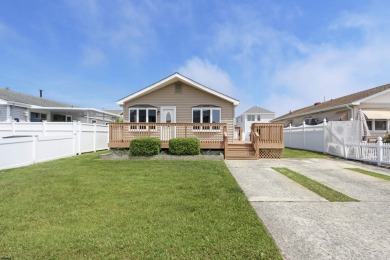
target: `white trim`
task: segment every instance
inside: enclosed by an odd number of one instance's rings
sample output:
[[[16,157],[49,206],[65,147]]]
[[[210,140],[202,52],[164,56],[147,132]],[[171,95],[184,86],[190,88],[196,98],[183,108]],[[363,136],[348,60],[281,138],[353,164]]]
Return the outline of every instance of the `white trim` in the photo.
[[[201,90],[208,93],[218,97],[227,101],[233,103],[234,106],[238,106],[240,102],[237,100],[211,89],[204,86],[190,79],[183,76],[178,73],[174,73],[174,74],[158,82],[128,96],[119,100],[116,103],[121,106],[122,106],[127,102],[138,97],[154,91],[161,88],[174,83],[177,81],[181,81]]]
[[[221,108],[217,107],[193,107],[192,110],[192,123],[194,123],[194,121],[193,114],[194,110],[200,110],[201,112],[200,123],[203,123],[203,110],[209,110],[211,111],[210,114],[210,121],[212,122],[208,122],[208,123],[212,123],[213,120],[212,119],[212,110],[219,110],[220,114],[220,122],[219,122],[220,124],[222,120],[221,116],[222,118],[221,112]]]
[[[172,123],[176,123],[176,106],[161,106],[160,109],[160,123],[162,123],[162,113],[163,115],[162,110],[165,109],[173,109],[174,111],[174,115],[173,119],[174,119]]]
[[[152,122],[152,123],[156,123],[157,121],[157,108],[153,107],[129,107],[128,110],[128,119],[129,123],[140,123],[139,120],[139,110],[145,110],[147,111],[146,116],[146,122],[140,122],[143,123],[149,123],[149,110],[155,110],[156,112],[156,122]],[[137,122],[131,122],[130,119],[130,110],[136,110],[136,116]]]
[[[389,92],[390,92],[390,88],[385,90],[381,92],[379,92],[377,93],[367,97],[353,102],[354,105],[361,105],[359,104],[368,100],[379,96],[383,94],[385,94]]]

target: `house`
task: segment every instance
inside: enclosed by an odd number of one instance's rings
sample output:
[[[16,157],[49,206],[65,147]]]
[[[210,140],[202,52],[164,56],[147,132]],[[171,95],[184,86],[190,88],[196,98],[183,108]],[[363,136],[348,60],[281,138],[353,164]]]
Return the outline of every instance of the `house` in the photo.
[[[120,117],[121,115],[92,108],[83,108],[77,107],[64,103],[43,98],[41,89],[40,96],[35,96],[13,91],[7,88],[4,88],[0,90],[0,122],[9,122],[13,121],[22,122],[40,122],[44,121],[53,122],[65,122],[80,121],[84,123],[90,123],[105,124],[111,122]]]
[[[275,118],[275,113],[266,109],[257,106],[253,106],[237,117],[236,118],[236,127],[239,127],[242,134],[240,139],[243,140],[249,141],[250,139],[251,127],[254,122],[261,123],[267,123],[271,120]]]
[[[234,109],[240,102],[233,98],[209,88],[178,73],[175,73],[151,85],[117,101],[117,104],[123,107],[123,114],[124,122],[135,123],[205,123],[227,124],[227,133],[229,141],[233,141]],[[217,127],[211,128],[203,125],[201,129],[193,129],[202,133],[216,133]]]
[[[226,159],[280,158],[281,150],[284,146],[283,141],[283,130],[281,124],[263,125],[257,123],[254,127],[254,138],[250,143],[234,142],[234,110],[240,101],[209,88],[178,73],[175,73],[147,87],[125,97],[117,101],[117,104],[123,107],[124,123],[113,123],[109,125],[109,148],[128,148],[133,139],[144,137],[155,137],[161,139],[161,148],[169,148],[169,141],[173,138],[195,138],[199,140],[201,149],[223,149]]]
[[[295,126],[302,125],[304,121],[306,125],[313,125],[322,123],[325,118],[328,121],[334,121],[357,120],[358,118],[359,111],[361,111],[365,114],[368,126],[374,135],[381,135],[390,131],[390,84],[387,84],[344,96],[324,102],[318,102],[310,106],[293,111],[270,121],[275,122],[282,123],[286,126],[290,125]]]

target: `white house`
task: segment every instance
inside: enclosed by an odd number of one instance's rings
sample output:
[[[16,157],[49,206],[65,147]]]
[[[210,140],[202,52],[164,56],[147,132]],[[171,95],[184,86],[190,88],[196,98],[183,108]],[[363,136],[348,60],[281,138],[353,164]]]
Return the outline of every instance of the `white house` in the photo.
[[[43,98],[42,95],[42,91],[40,91],[40,96],[27,95],[27,94],[16,92],[6,88],[4,89],[0,89],[0,122],[10,122],[14,121],[21,122],[40,122],[44,121],[53,122],[65,122],[80,121],[83,123],[89,123],[106,124],[122,117],[119,114],[92,108],[83,108],[77,107],[64,103]]]
[[[251,127],[252,123],[267,123],[271,120],[275,118],[275,113],[266,109],[257,106],[253,106],[253,107],[249,109],[240,115],[236,117],[236,127],[240,127],[242,132],[241,139],[242,140],[249,141],[250,139]]]

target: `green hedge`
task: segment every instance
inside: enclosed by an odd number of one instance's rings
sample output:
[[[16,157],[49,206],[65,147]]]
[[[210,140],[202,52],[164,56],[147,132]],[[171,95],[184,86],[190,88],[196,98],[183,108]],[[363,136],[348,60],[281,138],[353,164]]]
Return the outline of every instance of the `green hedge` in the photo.
[[[200,143],[199,139],[195,138],[174,138],[169,141],[169,153],[175,155],[196,155],[200,154]]]
[[[138,138],[131,141],[130,146],[130,155],[133,156],[151,156],[159,154],[161,146],[161,142],[160,139],[153,137],[146,137],[142,138]]]

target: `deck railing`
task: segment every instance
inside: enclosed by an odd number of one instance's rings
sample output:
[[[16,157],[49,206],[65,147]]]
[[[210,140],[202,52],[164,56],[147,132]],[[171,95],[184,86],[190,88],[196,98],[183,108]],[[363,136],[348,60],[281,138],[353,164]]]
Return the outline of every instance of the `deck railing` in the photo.
[[[168,148],[169,139],[181,137],[185,138],[190,137],[198,138],[201,143],[201,148],[205,149],[210,148],[224,148],[224,132],[227,132],[227,127],[226,123],[111,123],[109,126],[109,147],[114,148],[127,148],[133,139],[143,137],[158,137],[162,142],[162,148]]]
[[[253,137],[254,133],[258,134],[257,138],[258,142],[258,148],[275,149],[279,149],[284,147],[283,132],[283,124],[263,123],[253,123],[252,126],[251,130],[252,134],[251,133],[251,138],[255,138]]]

